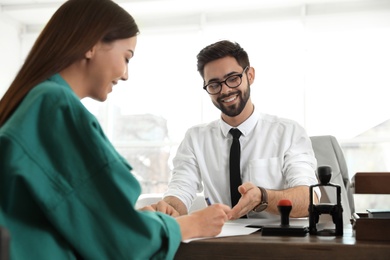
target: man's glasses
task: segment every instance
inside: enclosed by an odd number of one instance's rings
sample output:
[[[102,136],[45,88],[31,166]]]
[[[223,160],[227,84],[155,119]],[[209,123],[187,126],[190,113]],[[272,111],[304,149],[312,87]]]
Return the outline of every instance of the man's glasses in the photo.
[[[204,86],[203,89],[207,91],[210,95],[215,95],[220,93],[222,89],[222,84],[224,84],[230,88],[234,88],[238,87],[242,83],[242,79],[243,75],[247,69],[249,67],[247,66],[246,66],[241,74],[233,75],[232,75],[228,77],[224,80],[219,82],[212,82]]]

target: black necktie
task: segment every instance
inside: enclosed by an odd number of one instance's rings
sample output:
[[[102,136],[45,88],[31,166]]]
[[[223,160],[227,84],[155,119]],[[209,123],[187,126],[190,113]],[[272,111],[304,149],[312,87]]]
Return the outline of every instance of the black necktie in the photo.
[[[242,184],[240,172],[240,149],[241,151],[239,139],[241,135],[241,131],[236,128],[231,128],[230,133],[233,137],[233,141],[231,146],[230,155],[230,185],[231,197],[232,207],[234,207],[237,203],[241,196],[241,195],[238,190],[238,187]]]

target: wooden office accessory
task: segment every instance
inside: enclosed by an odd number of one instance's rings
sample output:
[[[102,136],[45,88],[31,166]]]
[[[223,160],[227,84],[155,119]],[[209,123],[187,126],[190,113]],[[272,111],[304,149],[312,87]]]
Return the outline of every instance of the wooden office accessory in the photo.
[[[354,213],[351,220],[355,234],[357,240],[387,241],[390,241],[390,218],[384,217],[370,217],[368,213]],[[390,194],[390,172],[357,172],[353,179],[353,186],[355,194]],[[389,207],[388,205],[384,205],[384,207]]]
[[[353,184],[355,194],[390,194],[390,172],[359,172],[355,174],[352,182]]]
[[[353,213],[352,223],[355,234],[356,240],[361,240],[382,241],[390,241],[390,218],[369,218],[367,213]]]

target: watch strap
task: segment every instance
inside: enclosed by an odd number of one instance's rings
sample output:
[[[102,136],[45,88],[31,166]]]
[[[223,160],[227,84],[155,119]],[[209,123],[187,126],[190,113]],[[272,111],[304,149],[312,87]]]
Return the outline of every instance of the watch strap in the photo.
[[[258,212],[264,211],[267,208],[268,204],[268,195],[266,190],[262,187],[257,187],[260,189],[261,195],[261,200],[259,204],[253,209],[253,211]]]

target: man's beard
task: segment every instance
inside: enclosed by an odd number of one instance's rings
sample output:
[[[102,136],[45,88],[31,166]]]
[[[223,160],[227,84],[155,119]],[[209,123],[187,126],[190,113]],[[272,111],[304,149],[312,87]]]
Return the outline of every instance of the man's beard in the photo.
[[[227,97],[229,97],[225,95],[220,97],[216,100],[212,100],[213,104],[224,114],[230,117],[234,117],[238,115],[242,112],[245,107],[250,96],[250,88],[249,81],[247,87],[246,91],[242,92],[239,90],[236,92],[230,94],[229,96],[238,94],[236,95],[239,100],[236,104],[229,106],[225,106],[223,102],[221,102],[222,99]]]

